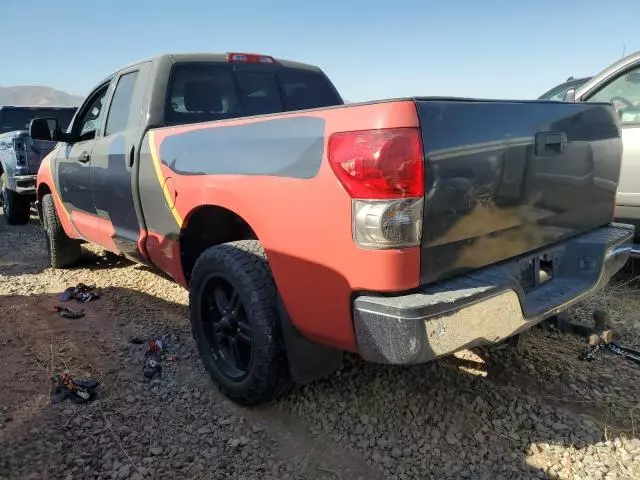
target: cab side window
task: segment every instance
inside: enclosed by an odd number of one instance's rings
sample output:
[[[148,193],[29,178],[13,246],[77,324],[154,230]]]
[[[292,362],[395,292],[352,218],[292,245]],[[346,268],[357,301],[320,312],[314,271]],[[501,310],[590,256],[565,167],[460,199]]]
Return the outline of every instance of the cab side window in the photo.
[[[601,88],[586,101],[591,102],[605,102],[612,103],[616,109],[620,117],[621,124],[624,125],[636,124],[640,123],[640,66],[633,69],[622,74]]]
[[[106,95],[108,88],[108,83],[100,88],[85,107],[75,123],[74,130],[77,132],[79,141],[83,141],[90,140],[95,138],[101,116]]]
[[[105,136],[125,130],[129,122],[131,106],[136,82],[138,75],[138,71],[123,74],[119,79],[111,103],[106,121]]]

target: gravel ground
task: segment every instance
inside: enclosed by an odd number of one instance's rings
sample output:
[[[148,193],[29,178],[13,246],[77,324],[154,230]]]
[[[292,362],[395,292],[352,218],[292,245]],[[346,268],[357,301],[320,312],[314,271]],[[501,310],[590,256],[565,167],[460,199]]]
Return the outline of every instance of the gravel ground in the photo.
[[[640,440],[636,425],[640,403],[639,366],[614,355],[604,355],[591,364],[577,360],[584,341],[540,328],[529,332],[519,352],[502,346],[482,349],[426,365],[403,368],[367,364],[347,355],[343,369],[332,377],[295,391],[272,405],[250,410],[238,407],[219,394],[198,359],[186,317],[186,294],[181,288],[143,268],[94,249],[86,249],[83,266],[67,272],[49,270],[43,234],[35,221],[25,227],[9,227],[0,221],[0,381],[0,478],[124,479],[131,478],[298,479],[547,478],[578,479],[640,478]],[[638,285],[626,276],[605,292],[571,311],[574,318],[588,319],[595,306],[606,306],[612,313],[612,323],[628,343],[639,345],[640,331]],[[75,375],[89,375],[101,380],[97,401],[81,405],[68,401],[50,404],[47,378],[66,367]],[[103,297],[86,305],[86,317],[68,321],[49,311],[61,290],[79,282],[97,284]],[[163,338],[179,360],[165,364],[161,376],[149,381],[141,375],[143,346],[130,342],[134,338]]]

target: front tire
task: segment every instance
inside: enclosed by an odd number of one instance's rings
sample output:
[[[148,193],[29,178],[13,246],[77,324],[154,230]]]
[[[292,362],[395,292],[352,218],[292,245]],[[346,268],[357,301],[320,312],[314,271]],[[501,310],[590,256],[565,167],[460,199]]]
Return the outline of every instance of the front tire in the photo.
[[[258,405],[272,400],[283,393],[292,385],[277,307],[277,291],[262,245],[256,240],[245,240],[218,245],[205,250],[197,260],[192,273],[189,292],[192,330],[204,365],[222,392],[236,403],[246,406]]]
[[[30,216],[30,203],[29,199],[20,195],[14,191],[8,188],[8,183],[7,174],[3,173],[0,177],[0,199],[2,204],[4,216],[7,223],[11,225],[23,225],[29,222]]]
[[[71,238],[65,232],[55,208],[55,205],[51,194],[45,194],[42,199],[42,214],[44,227],[46,232],[47,242],[51,266],[57,269],[69,268],[77,264],[81,257],[81,247],[79,241]]]

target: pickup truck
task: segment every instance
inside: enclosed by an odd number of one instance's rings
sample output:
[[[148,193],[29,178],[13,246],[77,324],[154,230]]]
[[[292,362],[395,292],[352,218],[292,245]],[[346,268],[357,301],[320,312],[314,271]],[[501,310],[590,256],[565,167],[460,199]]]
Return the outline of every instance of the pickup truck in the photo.
[[[326,376],[340,366],[345,350],[378,363],[411,364],[426,362],[462,349],[502,341],[561,311],[605,285],[629,258],[634,227],[612,223],[621,154],[619,117],[609,104],[482,100],[418,97],[346,105],[320,68],[257,54],[167,54],[123,68],[99,83],[83,103],[66,134],[50,119],[34,119],[30,131],[34,139],[59,141],[39,169],[37,184],[38,209],[46,234],[52,267],[71,268],[81,256],[81,242],[89,242],[164,272],[188,290],[192,329],[203,363],[224,394],[242,405],[254,405],[269,401],[293,386]]]
[[[623,146],[623,153],[616,205],[616,221],[632,224],[636,227],[636,242],[640,242],[640,51],[625,57],[604,69],[594,76],[571,80],[551,90],[540,98],[576,102],[609,102],[614,105],[620,118]]]
[[[36,197],[36,175],[41,161],[54,147],[55,143],[48,141],[34,141],[29,137],[28,130],[30,121],[35,117],[50,116],[57,118],[60,128],[65,128],[70,122],[76,109],[75,107],[56,107],[0,106],[0,201],[5,219],[10,224],[24,224],[29,221],[31,206]]]

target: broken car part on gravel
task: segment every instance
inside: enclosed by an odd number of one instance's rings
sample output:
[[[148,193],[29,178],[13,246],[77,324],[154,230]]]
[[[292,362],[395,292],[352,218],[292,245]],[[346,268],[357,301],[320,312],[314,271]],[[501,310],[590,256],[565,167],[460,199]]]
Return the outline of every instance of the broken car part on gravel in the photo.
[[[147,348],[144,357],[143,372],[144,376],[150,379],[154,377],[161,369],[160,362],[160,357],[163,347],[163,343],[159,340],[150,340],[147,344]]]
[[[79,303],[87,303],[93,300],[100,298],[100,294],[94,291],[96,287],[93,285],[86,285],[83,283],[79,283],[74,287],[68,287],[60,296],[59,300],[62,302],[67,302],[74,299]],[[52,307],[51,310],[59,313],[61,317],[69,319],[78,319],[84,317],[85,313],[83,309],[77,311],[61,305]]]
[[[161,368],[161,360],[177,361],[177,356],[167,354],[166,343],[159,339],[148,340],[146,350],[144,355],[143,372],[144,376],[150,379],[160,372]]]
[[[55,306],[50,309],[53,311],[58,312],[61,317],[69,319],[78,319],[84,317],[85,313],[83,309],[77,311],[63,306]]]
[[[61,302],[66,302],[75,299],[79,303],[87,303],[93,300],[100,298],[100,296],[95,290],[95,285],[86,285],[82,283],[78,283],[75,287],[69,287],[61,294],[60,299]]]
[[[99,382],[94,379],[86,377],[80,377],[74,378],[70,376],[69,371],[66,370],[61,373],[57,373],[51,380],[52,384],[51,395],[51,403],[57,403],[61,402],[67,398],[71,398],[75,403],[85,403],[95,398],[96,392]]]

